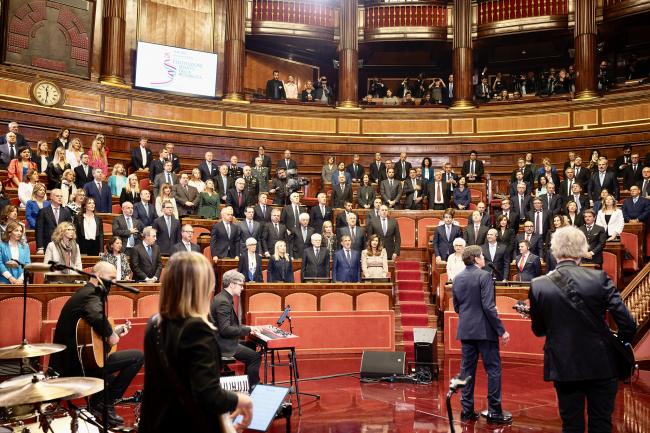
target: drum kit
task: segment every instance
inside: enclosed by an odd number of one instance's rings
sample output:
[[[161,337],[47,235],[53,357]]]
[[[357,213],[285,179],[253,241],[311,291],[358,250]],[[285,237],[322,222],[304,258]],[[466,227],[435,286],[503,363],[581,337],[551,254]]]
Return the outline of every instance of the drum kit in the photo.
[[[101,431],[91,422],[80,422],[80,412],[70,401],[89,396],[103,390],[104,386],[102,379],[87,377],[49,377],[43,373],[35,372],[30,374],[23,374],[0,382],[0,433],[20,432],[25,433],[41,430],[45,433],[50,432],[94,433]],[[0,360],[22,360],[44,356],[63,351],[67,346],[56,344],[32,344],[24,343],[17,346],[0,348]],[[60,404],[65,401],[70,403],[64,406]],[[88,419],[84,414],[81,419]]]

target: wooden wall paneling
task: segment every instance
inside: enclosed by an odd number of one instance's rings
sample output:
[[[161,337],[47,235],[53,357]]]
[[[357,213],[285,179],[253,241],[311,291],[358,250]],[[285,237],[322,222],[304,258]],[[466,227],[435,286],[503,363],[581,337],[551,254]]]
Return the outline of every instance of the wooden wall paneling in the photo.
[[[30,100],[30,83],[22,81],[5,78],[0,78],[0,95],[4,96],[8,96],[13,98],[26,100]]]
[[[71,89],[66,89],[64,93],[64,106],[73,108],[77,108],[98,111],[100,110],[100,95],[75,90]]]
[[[480,118],[476,118],[476,133],[489,133],[498,132],[503,133],[519,131],[536,130],[543,130],[561,128],[570,128],[570,115],[566,112],[559,113],[539,114],[535,115],[507,116]]]
[[[574,126],[579,127],[583,127],[595,125],[598,125],[599,120],[599,116],[598,109],[591,110],[579,110],[573,112],[573,122]]]
[[[225,114],[225,127],[245,128],[247,127],[248,115],[246,113],[227,111]]]
[[[128,115],[129,100],[120,98],[116,98],[108,96],[104,97],[104,110],[102,111],[113,114],[117,114],[125,116]]]
[[[338,132],[341,134],[360,134],[361,130],[360,119],[350,119],[338,118]]]
[[[460,119],[451,119],[451,126],[452,134],[472,134],[474,131],[474,118],[462,118]]]
[[[603,125],[614,123],[646,120],[650,119],[650,103],[642,103],[644,104],[622,105],[617,107],[607,108],[602,108],[601,113],[602,118],[601,120]]]
[[[219,110],[207,110],[195,108],[188,108],[163,104],[154,104],[138,101],[132,101],[132,115],[139,117],[177,122],[184,122],[196,124],[201,124],[215,126],[221,126],[223,123],[222,117],[223,112]]]
[[[323,118],[299,116],[283,116],[251,114],[250,119],[250,125],[251,129],[257,129],[266,130],[270,132],[278,130],[283,131],[298,131],[308,133],[336,133],[336,118]]]
[[[247,51],[244,72],[244,87],[247,93],[258,93],[265,96],[266,82],[271,79],[273,70],[278,70],[280,74],[280,79],[286,81],[289,75],[293,75],[299,90],[299,98],[307,80],[313,80],[314,76],[318,75],[318,67],[311,65],[251,51]]]
[[[373,135],[378,134],[403,135],[422,134],[449,134],[449,123],[448,119],[416,120],[403,119],[401,120],[375,119],[363,119],[363,134]]]

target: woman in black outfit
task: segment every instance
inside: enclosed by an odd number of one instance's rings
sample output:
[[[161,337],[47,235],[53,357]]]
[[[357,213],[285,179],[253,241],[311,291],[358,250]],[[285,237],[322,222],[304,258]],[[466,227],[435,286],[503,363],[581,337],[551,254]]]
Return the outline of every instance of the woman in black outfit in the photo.
[[[269,257],[267,272],[267,282],[271,283],[274,282],[280,282],[293,283],[294,279],[292,259],[287,252],[287,244],[283,241],[276,241],[274,254]]]
[[[68,149],[70,141],[70,132],[68,128],[61,128],[57,134],[57,137],[53,140],[52,145],[51,151],[53,156],[57,148],[62,147],[66,150]]]
[[[516,235],[513,229],[510,228],[509,223],[509,219],[504,214],[498,218],[496,222],[495,227],[497,231],[497,243],[504,245],[510,257],[514,257],[513,254],[515,247],[515,239]]]
[[[54,157],[52,161],[48,166],[46,172],[48,180],[48,189],[53,189],[61,187],[63,173],[68,169],[70,169],[70,165],[66,161],[64,148],[60,147],[54,152]]]
[[[95,200],[92,198],[86,198],[82,205],[81,212],[75,218],[75,224],[77,235],[77,242],[79,246],[80,254],[84,255],[97,256],[104,251],[104,241],[103,224],[102,219],[95,214]]]
[[[214,329],[208,318],[211,294],[216,284],[212,264],[200,253],[179,252],[173,255],[167,264],[160,291],[160,313],[152,318],[147,325],[144,346],[146,367],[141,415],[138,431],[142,433],[175,433],[185,431],[200,431],[223,432],[220,422],[222,415],[233,412],[244,416],[239,428],[243,429],[249,425],[252,417],[252,403],[249,396],[224,390],[220,387],[221,355]]]

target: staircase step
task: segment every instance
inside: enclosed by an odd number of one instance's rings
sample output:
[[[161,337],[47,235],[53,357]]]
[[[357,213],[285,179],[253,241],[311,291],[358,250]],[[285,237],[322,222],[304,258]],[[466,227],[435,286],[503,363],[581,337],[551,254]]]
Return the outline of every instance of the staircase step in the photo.
[[[399,281],[407,280],[410,281],[421,281],[422,279],[422,272],[419,270],[399,270],[396,274],[396,280]]]
[[[409,290],[416,291],[416,290],[423,291],[425,284],[423,281],[398,281],[397,283],[398,289],[398,293],[401,291],[405,290]]]
[[[401,315],[401,322],[402,326],[420,326],[424,327],[428,326],[429,318],[427,314],[411,314],[407,315]]]
[[[411,301],[404,302],[400,302],[400,310],[403,317],[412,315],[417,314],[428,315],[427,305],[423,302]]]
[[[421,290],[401,290],[401,288],[398,292],[398,298],[400,302],[416,301],[423,302],[424,298],[423,291]]]
[[[395,267],[397,271],[408,270],[420,270],[421,268],[421,262],[417,261],[398,261],[395,263]]]

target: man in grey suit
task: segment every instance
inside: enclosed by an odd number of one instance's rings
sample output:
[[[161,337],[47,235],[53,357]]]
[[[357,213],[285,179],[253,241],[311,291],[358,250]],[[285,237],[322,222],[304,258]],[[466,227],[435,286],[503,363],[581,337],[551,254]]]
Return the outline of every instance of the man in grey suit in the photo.
[[[360,253],[351,249],[351,240],[349,236],[345,235],[341,239],[341,246],[343,247],[334,254],[332,266],[332,282],[361,282]]]
[[[302,256],[301,273],[301,282],[308,282],[310,278],[321,278],[326,279],[330,277],[330,255],[328,249],[321,247],[322,237],[318,232],[311,235],[311,246],[305,249]]]
[[[154,180],[154,186],[153,184],[154,192],[154,197],[158,197],[160,190],[161,186],[166,183],[174,187],[174,185],[178,184],[178,179],[176,174],[172,172],[172,161],[165,161],[164,166],[163,164],[164,169],[162,173],[157,174]]]
[[[173,193],[178,209],[179,217],[194,214],[199,202],[199,194],[196,188],[188,184],[189,180],[188,174],[184,173],[180,175],[179,183],[173,186]]]
[[[133,216],[134,210],[134,205],[130,202],[127,201],[122,204],[122,215],[121,215],[112,220],[112,234],[121,238],[122,242],[122,251],[127,253],[130,256],[131,249],[138,243],[140,242],[140,235],[144,228],[143,222]]]
[[[262,254],[262,241],[264,226],[259,222],[254,220],[254,206],[247,206],[245,210],[245,218],[238,223],[241,232],[240,241],[240,252],[246,252],[246,241],[250,238],[255,238],[257,247],[256,250],[257,254]]]
[[[156,230],[151,227],[145,227],[143,231],[143,236],[142,243],[137,244],[133,250],[131,260],[132,263],[133,277],[136,282],[148,282],[150,283],[159,281],[162,270],[162,261],[159,248],[155,243],[157,237]]]
[[[369,226],[366,226],[367,236],[369,237],[373,234],[377,234],[380,238],[385,249],[386,249],[388,260],[394,260],[399,256],[401,241],[399,227],[395,219],[393,218],[388,218],[388,208],[385,204],[380,207],[379,218],[373,218]]]
[[[406,197],[404,207],[406,209],[417,210],[422,209],[423,200],[426,194],[424,185],[422,180],[416,178],[416,170],[412,167],[409,172],[409,177],[404,181],[403,188],[403,193]]]
[[[292,256],[297,258],[301,258],[305,249],[311,247],[311,235],[315,233],[315,230],[309,226],[309,213],[301,213],[299,216],[299,225],[292,230],[291,241],[291,245],[293,253]]]
[[[458,326],[456,339],[461,341],[461,378],[471,377],[470,382],[462,389],[461,398],[461,421],[476,421],[480,415],[474,410],[474,388],[478,359],[480,353],[488,379],[488,422],[504,424],[512,422],[511,415],[503,412],[501,405],[501,363],[499,351],[499,336],[506,345],[510,338],[499,317],[496,308],[494,287],[490,273],[482,269],[485,265],[484,253],[479,246],[473,245],[465,248],[462,255],[466,268],[455,277],[452,290],[454,311],[458,314]]]
[[[557,262],[556,270],[551,274],[533,279],[529,293],[531,322],[533,333],[540,337],[546,337],[544,348],[544,381],[553,381],[563,426],[562,430],[566,432],[585,432],[585,402],[588,402],[588,431],[593,432],[612,432],[612,416],[618,385],[617,377],[619,373],[615,360],[615,348],[604,340],[603,336],[580,315],[572,299],[580,299],[586,314],[597,316],[603,327],[607,325],[602,319],[606,314],[616,322],[618,338],[624,342],[631,342],[636,331],[636,324],[622,300],[617,289],[605,272],[578,266],[588,250],[587,239],[579,229],[570,226],[558,229],[552,237],[550,249]],[[567,291],[572,294],[567,297]]]
[[[402,194],[402,186],[401,182],[395,179],[395,173],[393,168],[389,168],[387,172],[388,178],[380,182],[380,194],[383,200],[385,205],[390,208],[399,208],[399,204]]]
[[[17,141],[17,135],[13,132],[8,132],[5,136],[5,143],[0,145],[0,168],[6,169],[10,162],[13,155],[13,159],[18,158],[19,154],[19,149]]]
[[[463,234],[463,237],[467,245],[482,245],[485,243],[487,234],[489,228],[481,224],[481,216],[479,211],[473,211],[471,218],[471,223],[467,225],[466,229]]]
[[[508,249],[502,244],[497,243],[497,229],[489,229],[486,238],[487,242],[482,247],[482,248],[486,263],[493,265],[492,273],[494,273],[494,277],[498,280],[505,281],[508,279],[509,273],[510,257]]]
[[[351,240],[351,249],[359,252],[366,247],[365,242],[365,229],[357,225],[357,215],[353,213],[347,214],[347,225],[337,228],[337,237],[339,241],[339,246],[341,245],[341,241],[344,236],[349,236]]]

